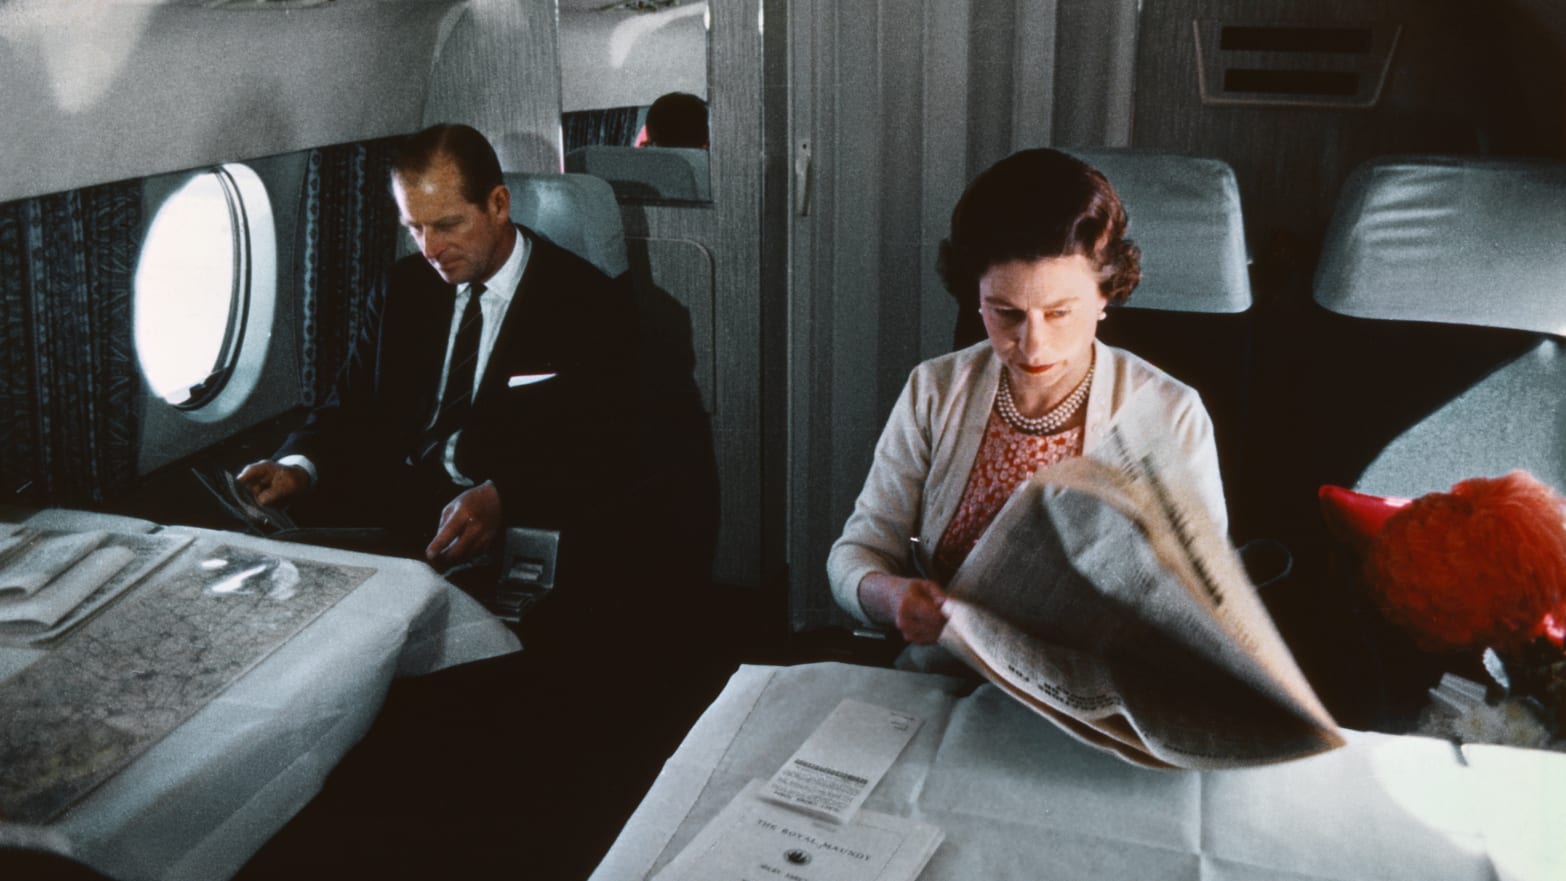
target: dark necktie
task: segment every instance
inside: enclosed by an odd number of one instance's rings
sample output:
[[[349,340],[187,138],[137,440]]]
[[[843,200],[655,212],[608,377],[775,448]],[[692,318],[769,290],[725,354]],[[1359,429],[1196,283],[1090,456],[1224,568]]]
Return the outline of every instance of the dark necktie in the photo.
[[[424,455],[438,453],[450,436],[464,425],[472,404],[476,365],[483,322],[480,299],[486,288],[482,283],[473,283],[470,288],[468,300],[461,317],[451,351],[446,383],[439,410],[430,428],[425,432]]]

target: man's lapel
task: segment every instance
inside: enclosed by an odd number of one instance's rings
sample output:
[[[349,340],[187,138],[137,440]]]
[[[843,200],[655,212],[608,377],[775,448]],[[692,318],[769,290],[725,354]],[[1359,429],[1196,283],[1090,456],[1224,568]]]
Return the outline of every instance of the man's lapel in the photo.
[[[425,402],[423,420],[427,423],[432,417],[439,405],[440,382],[450,341],[452,319],[455,306],[455,286],[439,281],[438,276],[432,290],[421,300],[428,305],[423,317],[419,349],[413,356],[416,360],[410,373],[420,383],[419,398]]]

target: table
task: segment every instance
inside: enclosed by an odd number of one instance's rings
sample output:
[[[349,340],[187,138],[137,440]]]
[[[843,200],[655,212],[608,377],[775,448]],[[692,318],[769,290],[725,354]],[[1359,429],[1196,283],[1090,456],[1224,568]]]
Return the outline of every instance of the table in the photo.
[[[666,864],[751,778],[769,778],[843,698],[854,698],[921,717],[924,724],[863,807],[935,824],[947,833],[920,881],[992,879],[1273,879],[1337,881],[1489,881],[1562,881],[1566,873],[1559,847],[1566,829],[1566,755],[1506,747],[1456,746],[1440,740],[1349,731],[1344,749],[1290,763],[1222,772],[1156,771],[1135,767],[1078,742],[996,689],[957,678],[832,663],[784,667],[741,667],[674,754],[593,875],[591,881],[639,881]]]
[[[222,879],[230,876],[319,790],[328,772],[369,728],[394,677],[415,675],[520,650],[516,636],[477,603],[416,561],[277,542],[231,533],[174,527],[88,513],[51,510],[33,515],[25,525],[58,530],[110,529],[192,536],[191,548],[216,543],[302,561],[368,569],[368,577],[113,776],[46,825],[0,823],[0,844],[44,849],[67,855],[117,879]],[[44,659],[50,649],[0,648],[0,683]],[[107,619],[126,600],[121,598],[100,614]],[[144,581],[126,595],[147,589]],[[172,570],[178,557],[158,571]]]

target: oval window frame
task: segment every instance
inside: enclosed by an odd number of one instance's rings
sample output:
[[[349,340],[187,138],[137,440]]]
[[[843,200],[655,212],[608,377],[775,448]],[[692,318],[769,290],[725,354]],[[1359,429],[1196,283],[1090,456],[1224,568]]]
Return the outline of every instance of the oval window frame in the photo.
[[[151,400],[197,422],[216,422],[235,414],[256,388],[266,356],[277,299],[278,252],[273,207],[269,190],[254,170],[240,162],[196,170],[175,179],[148,213],[147,231],[149,235],[159,214],[173,197],[192,181],[209,174],[220,184],[228,211],[232,252],[229,315],[218,350],[206,378],[189,387],[184,400],[172,400],[153,389],[147,374],[139,333],[135,342],[136,356]]]

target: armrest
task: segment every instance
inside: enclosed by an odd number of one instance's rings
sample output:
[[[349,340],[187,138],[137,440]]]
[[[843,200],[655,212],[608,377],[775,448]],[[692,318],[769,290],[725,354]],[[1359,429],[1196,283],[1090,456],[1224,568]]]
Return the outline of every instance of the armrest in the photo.
[[[501,556],[498,581],[491,609],[500,619],[515,622],[533,605],[543,598],[554,588],[560,535],[559,531],[520,527],[506,529]]]

